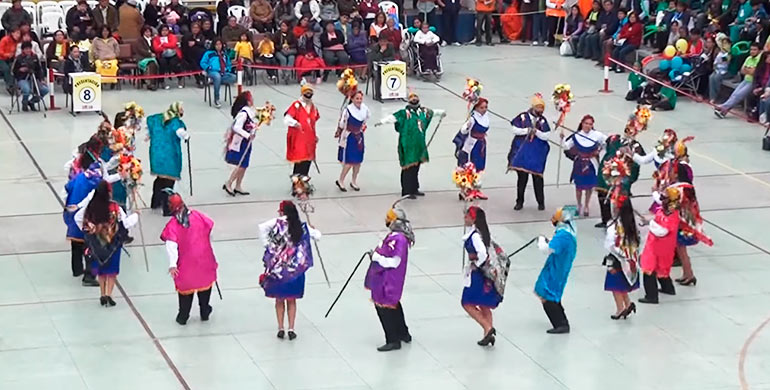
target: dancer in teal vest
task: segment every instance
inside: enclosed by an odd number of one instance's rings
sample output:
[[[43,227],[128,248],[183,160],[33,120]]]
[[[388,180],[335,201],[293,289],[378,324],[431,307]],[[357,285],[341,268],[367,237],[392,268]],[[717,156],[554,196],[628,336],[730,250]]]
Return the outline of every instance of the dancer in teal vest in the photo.
[[[182,163],[182,155],[181,140],[189,141],[190,136],[182,119],[184,112],[181,102],[174,102],[164,113],[152,115],[147,118],[147,123],[150,142],[150,173],[156,177],[153,184],[153,192],[151,202],[151,209],[163,208],[163,216],[171,216],[167,202],[168,194],[162,190],[167,187],[173,190],[174,182],[181,179]]]

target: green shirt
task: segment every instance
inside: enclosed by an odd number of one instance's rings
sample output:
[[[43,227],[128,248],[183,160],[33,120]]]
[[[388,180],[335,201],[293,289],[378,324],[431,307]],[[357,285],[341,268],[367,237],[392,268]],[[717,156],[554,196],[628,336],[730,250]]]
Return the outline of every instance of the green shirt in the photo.
[[[628,77],[628,81],[630,85],[630,89],[633,90],[639,87],[646,79],[637,73],[630,73]]]
[[[667,87],[662,87],[660,93],[660,94],[668,100],[671,105],[672,109],[674,109],[676,105],[677,100],[677,96],[676,92],[672,89]]]
[[[420,163],[425,163],[429,161],[429,157],[426,142],[426,132],[433,117],[433,110],[422,107],[416,110],[408,107],[392,114],[396,119],[395,128],[399,135],[398,150],[399,162],[403,170]]]
[[[743,65],[743,67],[756,69],[760,59],[760,55],[758,55],[754,57],[751,56],[747,57]],[[753,75],[748,75],[748,74],[744,76],[744,80],[748,82],[753,82]]]

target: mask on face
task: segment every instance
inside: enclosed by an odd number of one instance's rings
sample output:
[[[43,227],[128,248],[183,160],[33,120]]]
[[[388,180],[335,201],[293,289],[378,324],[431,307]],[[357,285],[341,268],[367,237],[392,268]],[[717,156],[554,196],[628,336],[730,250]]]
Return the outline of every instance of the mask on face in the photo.
[[[305,93],[303,96],[307,99],[311,99],[313,97],[313,93]]]
[[[409,104],[417,106],[418,104],[419,106],[420,100],[418,99],[414,99],[409,101]]]

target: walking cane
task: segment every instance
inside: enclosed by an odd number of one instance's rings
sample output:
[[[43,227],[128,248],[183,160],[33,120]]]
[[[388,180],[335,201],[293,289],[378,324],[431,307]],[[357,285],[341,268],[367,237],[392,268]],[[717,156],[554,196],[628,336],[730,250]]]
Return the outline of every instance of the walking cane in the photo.
[[[426,145],[426,149],[428,148],[435,136],[439,128],[444,117],[445,116],[441,116],[427,144]]]
[[[192,172],[190,148],[190,143],[189,138],[187,141],[186,139],[187,153],[188,166],[189,184],[190,195],[192,198],[193,194],[193,183]]]
[[[140,236],[140,243],[142,248],[144,260],[145,264],[146,272],[149,272],[149,266],[146,248],[145,241],[141,219],[141,215],[137,213],[137,219]],[[137,202],[137,195],[136,188],[133,188],[132,193],[132,197],[133,209],[136,210],[140,207]]]
[[[223,300],[221,291],[219,286],[218,281],[215,281],[215,286],[217,290],[220,300]]]
[[[244,152],[240,159],[238,164],[235,167],[231,173],[230,177],[232,177],[236,170],[240,168],[246,156],[250,150],[254,138],[250,138],[248,142],[247,147],[244,151]],[[189,143],[188,145],[188,160],[189,158]],[[192,184],[191,186],[191,192],[192,190]],[[188,166],[189,168],[189,163]]]
[[[312,240],[318,256],[319,261],[321,265],[324,276],[327,283],[327,285],[330,289],[330,283],[321,254],[320,250],[316,241]],[[310,224],[310,221],[308,212],[306,211],[306,207],[300,207],[306,218],[307,223]]]
[[[361,257],[340,291],[326,313],[324,319],[328,317],[331,311],[338,301],[354,275],[366,256],[369,255],[371,260],[371,252],[364,252]]]
[[[528,242],[524,245],[506,257],[509,259],[521,251],[526,248],[533,243],[538,239],[538,237],[534,237]]]

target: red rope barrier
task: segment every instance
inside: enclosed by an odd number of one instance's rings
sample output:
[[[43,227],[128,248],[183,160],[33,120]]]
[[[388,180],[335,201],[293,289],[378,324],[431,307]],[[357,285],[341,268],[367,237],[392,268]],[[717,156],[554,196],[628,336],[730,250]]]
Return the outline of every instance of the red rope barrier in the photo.
[[[276,70],[293,70],[302,71],[325,70],[344,70],[349,68],[354,69],[364,69],[369,65],[365,64],[355,64],[335,66],[313,67],[300,67],[290,66],[270,65],[258,63],[252,64],[245,64],[244,62],[243,66],[250,68]]]
[[[103,78],[115,79],[122,80],[135,80],[158,79],[181,77],[193,76],[205,73],[202,71],[188,71],[190,72],[173,73],[169,74],[165,74],[126,76],[103,76]],[[65,75],[61,73],[54,73],[54,77],[64,77]]]

